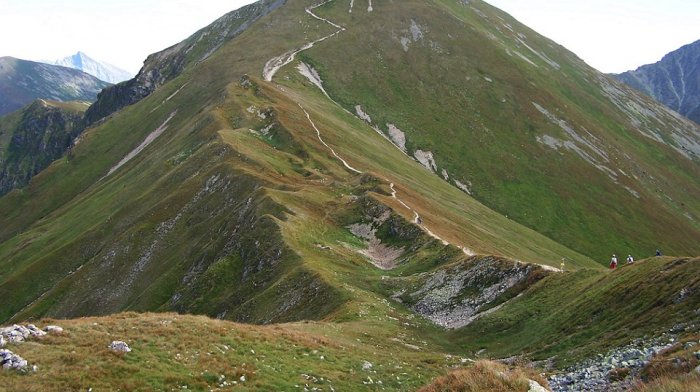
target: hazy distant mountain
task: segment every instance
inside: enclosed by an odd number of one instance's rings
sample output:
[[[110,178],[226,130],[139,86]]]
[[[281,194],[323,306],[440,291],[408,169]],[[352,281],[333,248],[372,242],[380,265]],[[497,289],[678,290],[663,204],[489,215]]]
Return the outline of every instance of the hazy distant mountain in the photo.
[[[78,70],[59,66],[18,59],[11,57],[0,57],[0,115],[13,112],[39,98],[58,101],[95,101],[98,92],[110,84]]]
[[[52,64],[77,69],[96,77],[101,80],[114,84],[131,79],[134,75],[115,66],[92,59],[84,53],[79,51],[75,54],[56,61]]]
[[[700,39],[666,55],[657,63],[643,66],[634,71],[630,71],[613,76],[626,84],[653,97],[664,104],[694,121],[700,124]]]

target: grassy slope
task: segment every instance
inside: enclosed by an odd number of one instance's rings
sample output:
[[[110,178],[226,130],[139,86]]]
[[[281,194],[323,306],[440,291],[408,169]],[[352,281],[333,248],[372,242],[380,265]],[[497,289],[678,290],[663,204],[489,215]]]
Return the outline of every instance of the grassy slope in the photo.
[[[459,358],[408,347],[397,337],[388,333],[398,330],[396,326],[364,325],[354,331],[352,325],[335,325],[312,323],[288,324],[265,327],[244,325],[198,317],[169,314],[138,314],[127,313],[108,317],[67,320],[45,320],[38,325],[53,323],[65,328],[65,333],[9,347],[13,351],[39,367],[39,371],[25,376],[6,371],[0,372],[0,383],[9,390],[44,391],[87,390],[168,390],[184,388],[197,391],[242,389],[249,390],[294,390],[302,387],[342,390],[415,390],[432,378],[459,364]],[[134,351],[124,355],[113,353],[107,347],[113,339],[126,341]],[[362,370],[364,361],[372,362],[372,370]],[[222,386],[223,381],[236,382],[241,385]],[[364,385],[371,379],[374,385]]]
[[[446,169],[461,182],[472,182],[476,198],[493,209],[603,263],[611,252],[631,252],[645,256],[660,246],[675,254],[697,254],[700,208],[697,202],[699,165],[663,145],[641,135],[628,117],[614,106],[597,83],[599,74],[585,65],[571,53],[536,34],[504,14],[479,2],[470,2],[483,16],[455,1],[405,2],[378,4],[370,14],[362,10],[348,14],[345,2],[333,2],[317,10],[319,14],[343,25],[349,30],[301,55],[318,69],[331,95],[351,112],[358,103],[385,130],[385,123],[393,123],[407,133],[408,148],[434,151],[439,169]],[[570,151],[559,152],[538,143],[535,138],[544,134],[566,139],[561,129],[539,113],[531,102],[538,103],[583,134],[586,129],[610,158],[603,164],[631,175],[617,174],[617,182]],[[557,71],[527,49],[506,26],[526,35],[526,43],[561,65]],[[413,22],[422,30],[423,37],[414,41],[410,29]],[[403,50],[400,37],[409,38],[409,50]],[[640,194],[639,200],[625,189],[626,185]],[[535,67],[516,56],[515,52],[525,55]],[[656,224],[673,229],[658,232]],[[644,125],[663,129],[663,124]],[[677,218],[686,213],[692,218]]]
[[[594,262],[494,213],[437,178],[401,154],[370,129],[337,108],[311,88],[302,87],[299,76],[289,68],[289,87],[297,91],[285,93],[264,84],[256,93],[239,87],[240,75],[249,70],[260,71],[259,66],[273,48],[242,56],[251,41],[269,26],[261,23],[239,37],[243,43],[229,44],[212,57],[136,105],[126,108],[98,127],[87,131],[70,159],[57,161],[26,188],[0,200],[5,223],[0,230],[0,252],[6,265],[1,289],[14,300],[2,312],[4,318],[46,314],[65,315],[104,313],[124,309],[174,309],[223,314],[227,298],[241,298],[227,318],[269,322],[264,312],[287,307],[281,294],[311,286],[327,287],[328,296],[315,299],[329,306],[308,316],[318,318],[343,301],[344,294],[332,294],[333,290],[368,274],[377,276],[353,249],[321,254],[314,243],[333,242],[350,235],[343,227],[329,227],[323,216],[338,195],[351,193],[357,176],[347,172],[319,142],[296,102],[303,102],[331,144],[350,161],[384,182],[377,197],[409,220],[413,214],[389,197],[386,179],[394,183],[402,198],[422,215],[427,226],[446,239],[479,252],[500,254],[518,259],[557,265],[561,255],[569,258],[574,266],[594,266]],[[247,109],[251,105],[273,108],[285,135],[265,150],[247,129],[263,126]],[[108,178],[102,178],[108,170],[176,110],[165,134],[138,156]],[[222,280],[217,288],[186,281],[186,288],[179,288],[183,276],[207,277],[220,267],[245,283],[228,290]],[[283,253],[280,270],[259,277],[271,291],[255,292],[255,281],[247,280],[249,270],[263,271],[277,248]],[[204,200],[196,196],[218,175],[233,185]],[[350,261],[357,266],[341,281],[331,280],[333,268]],[[254,237],[279,225],[282,231],[265,246],[257,245]],[[236,216],[250,196],[261,206],[253,217]],[[276,16],[283,19],[276,26],[291,24],[304,10],[295,3],[296,11]],[[246,236],[236,230],[250,218],[263,224]],[[217,291],[218,305],[202,301],[206,292]],[[296,274],[307,277],[292,287],[282,284]],[[276,314],[275,320],[305,317],[305,313]],[[165,101],[188,80],[189,84],[170,100]],[[334,185],[327,187],[317,183],[323,178]],[[302,309],[303,293],[295,309]],[[260,302],[246,302],[254,294]],[[232,67],[231,58],[243,63]],[[90,283],[76,286],[77,280]]]
[[[699,271],[700,259],[677,259],[663,257],[637,261],[634,265],[622,267],[615,271],[597,272],[586,270],[552,275],[536,284],[529,292],[507,304],[496,313],[485,316],[471,325],[451,334],[451,338],[468,348],[487,348],[489,355],[500,357],[516,352],[522,352],[534,359],[542,359],[559,356],[558,366],[563,366],[575,359],[590,356],[602,351],[605,347],[625,344],[634,338],[644,336],[653,336],[678,323],[686,323],[697,319],[696,311],[700,302],[700,297],[694,294],[683,296],[682,292],[695,293],[700,289]]]
[[[361,245],[332,215],[350,204],[353,193],[367,194],[383,202],[410,221],[412,214],[390,197],[386,179],[395,183],[400,196],[423,216],[425,224],[442,237],[475,250],[556,265],[563,254],[579,267],[596,267],[595,262],[493,212],[411,161],[361,122],[337,108],[287,66],[277,77],[285,92],[251,77],[260,89],[243,89],[238,82],[242,74],[258,75],[263,62],[298,42],[288,35],[269,47],[249,49],[265,33],[281,35],[304,16],[301,2],[292,2],[293,12],[273,14],[238,38],[243,43],[227,45],[208,60],[171,82],[139,104],[129,107],[85,135],[71,161],[58,161],[26,188],[0,200],[0,212],[6,217],[0,230],[0,257],[5,265],[1,276],[3,295],[13,295],[11,306],[3,307],[3,319],[30,305],[15,318],[23,319],[45,314],[94,314],[122,309],[194,311],[227,317],[262,322],[308,318],[335,322],[300,324],[306,331],[327,333],[332,341],[368,341],[368,346],[342,352],[353,363],[369,351],[384,358],[407,358],[415,376],[435,375],[443,368],[439,351],[462,353],[485,347],[496,355],[538,351],[512,338],[527,336],[534,344],[544,344],[551,329],[541,322],[508,336],[471,329],[448,335],[377,293],[383,274],[409,275],[441,267],[437,264],[409,264],[391,273],[374,269],[356,252]],[[577,288],[609,274],[585,268],[573,273],[550,277],[488,319],[508,318],[513,310],[523,323],[544,299],[561,295],[561,287]],[[157,237],[159,227],[184,211],[185,216],[159,251],[154,268],[148,269],[124,295],[103,307],[97,287],[120,288],[121,272],[129,271]],[[234,231],[227,223],[249,224],[235,216],[250,197],[259,208],[252,217],[261,230],[243,238],[237,252],[220,257],[226,237]],[[268,243],[258,250],[256,239],[284,245],[285,259],[257,281],[240,283],[250,260],[259,261]],[[177,109],[167,133],[115,174],[99,182],[101,176]],[[302,102],[328,142],[354,166],[375,176],[376,186],[364,187],[363,177],[347,171],[320,143],[297,102]],[[197,205],[193,212],[184,209],[216,174],[242,187],[223,191]],[[256,137],[249,129],[259,129],[266,124],[246,110],[251,105],[273,108],[278,130],[273,138]],[[172,374],[170,370],[157,368],[142,379],[160,385],[203,380],[175,368],[179,376],[165,380],[158,373]],[[568,348],[572,314],[559,317],[561,339],[547,353],[557,353]],[[600,333],[573,335],[584,352],[599,343]],[[182,278],[193,271],[203,278],[198,283],[181,287]],[[114,250],[127,254],[106,267],[102,264]],[[394,339],[426,348],[415,355]],[[611,344],[645,331],[643,327],[610,340]],[[588,320],[600,307],[585,308],[577,317]],[[325,31],[321,23],[308,25],[309,33],[322,35]],[[317,302],[297,302],[285,312],[285,298],[298,298]],[[97,368],[111,368],[114,357],[107,354]],[[434,249],[426,251],[428,259],[444,249],[438,242],[433,242]],[[216,305],[242,299],[246,301],[226,310]],[[191,82],[171,101],[162,102],[187,81]],[[176,293],[186,300],[180,309],[170,301]],[[259,382],[278,382],[278,376],[266,373]],[[349,383],[361,382],[364,374],[351,374]],[[164,351],[154,348],[154,358],[165,359]],[[653,286],[646,285],[644,295],[657,294]],[[690,280],[681,280],[671,286],[674,291]],[[331,246],[330,253],[315,245],[319,243]],[[291,360],[273,349],[271,356]],[[625,324],[637,314],[627,311]],[[411,374],[413,386],[423,385]],[[642,278],[652,276],[658,270],[651,269]],[[73,357],[79,373],[80,358]],[[103,345],[92,342],[87,350]],[[200,319],[200,324],[219,323]],[[221,211],[229,199],[234,203]],[[461,257],[454,247],[449,253]],[[31,300],[48,293],[31,305]],[[382,378],[394,370],[382,371]]]

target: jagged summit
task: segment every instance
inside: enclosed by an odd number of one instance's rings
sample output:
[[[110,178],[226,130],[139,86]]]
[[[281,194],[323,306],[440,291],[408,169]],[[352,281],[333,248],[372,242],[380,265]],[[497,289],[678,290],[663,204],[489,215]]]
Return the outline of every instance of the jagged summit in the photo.
[[[700,124],[700,70],[697,69],[700,62],[700,39],[666,55],[657,63],[642,66],[633,71],[629,71],[618,75],[612,75],[617,79],[642,92],[656,99],[677,112]]]
[[[108,83],[114,84],[131,79],[133,75],[127,71],[121,69],[113,65],[98,61],[91,58],[86,54],[80,51],[75,54],[55,61],[52,64],[80,70]]]

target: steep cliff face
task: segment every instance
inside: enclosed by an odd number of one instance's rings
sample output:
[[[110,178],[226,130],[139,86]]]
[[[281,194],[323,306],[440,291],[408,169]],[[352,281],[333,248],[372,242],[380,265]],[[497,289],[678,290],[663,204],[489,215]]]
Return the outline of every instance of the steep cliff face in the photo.
[[[190,65],[199,63],[205,60],[225,43],[239,35],[260,18],[268,14],[286,2],[286,0],[263,0],[231,12],[218,19],[210,25],[200,30],[184,41],[160,52],[151,55],[145,60],[144,65],[135,78],[111,87],[100,93],[97,100],[86,113],[86,119],[88,123],[94,123],[126,106],[131,105],[148,96],[159,87],[178,76]]]
[[[0,116],[16,111],[36,99],[48,99],[58,101],[71,101],[78,100],[91,102],[95,100],[98,92],[110,84],[78,70],[59,66],[45,64],[8,57],[0,57]]]
[[[27,184],[32,177],[45,168],[53,161],[63,155],[70,147],[76,138],[84,128],[82,117],[87,104],[79,103],[64,104],[42,100],[38,100],[21,110],[5,117],[0,117],[0,196],[15,188],[21,187]]]
[[[651,96],[677,112],[700,124],[700,66],[700,39],[666,55],[658,63],[641,66],[636,70],[616,75],[614,77],[634,88]]]

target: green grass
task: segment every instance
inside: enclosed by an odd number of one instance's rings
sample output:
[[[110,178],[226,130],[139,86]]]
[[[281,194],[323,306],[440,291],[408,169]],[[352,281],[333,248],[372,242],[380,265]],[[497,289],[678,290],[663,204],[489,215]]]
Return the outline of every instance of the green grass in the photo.
[[[699,297],[691,295],[682,299],[681,291],[695,292],[700,282],[697,277],[700,260],[694,259],[652,258],[625,265],[614,271],[583,270],[552,275],[536,284],[522,296],[513,300],[496,313],[484,317],[467,327],[451,334],[451,338],[460,343],[462,347],[477,350],[487,347],[488,356],[502,357],[514,352],[520,352],[533,359],[557,358],[557,366],[565,366],[578,359],[589,357],[603,351],[605,347],[621,345],[641,336],[655,336],[665,331],[669,326],[694,320]]]

